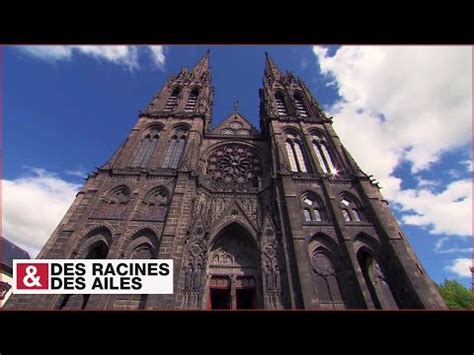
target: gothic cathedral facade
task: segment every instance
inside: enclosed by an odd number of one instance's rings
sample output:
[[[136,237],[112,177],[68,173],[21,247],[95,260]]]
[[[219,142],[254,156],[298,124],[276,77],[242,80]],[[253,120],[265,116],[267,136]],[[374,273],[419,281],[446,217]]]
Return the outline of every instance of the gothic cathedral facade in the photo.
[[[177,75],[170,77],[139,118],[128,137],[107,163],[90,175],[70,208],[37,258],[110,258],[159,258],[174,259],[174,295],[12,295],[6,309],[97,309],[114,310],[137,309],[314,309],[445,309],[444,304],[434,285],[412,250],[376,183],[359,168],[334,131],[332,124],[304,83],[290,72],[283,73],[267,54],[260,98],[260,130],[256,129],[237,110],[216,127],[212,127],[213,91],[208,51],[192,70],[184,69]]]

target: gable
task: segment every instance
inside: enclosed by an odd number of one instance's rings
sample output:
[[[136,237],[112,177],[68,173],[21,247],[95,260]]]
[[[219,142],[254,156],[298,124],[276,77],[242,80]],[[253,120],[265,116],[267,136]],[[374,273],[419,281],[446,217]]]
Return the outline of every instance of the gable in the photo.
[[[255,127],[251,124],[239,113],[235,112],[228,117],[222,122],[218,125],[216,129],[214,129],[212,133],[216,134],[229,135],[244,136],[255,135],[259,134]]]

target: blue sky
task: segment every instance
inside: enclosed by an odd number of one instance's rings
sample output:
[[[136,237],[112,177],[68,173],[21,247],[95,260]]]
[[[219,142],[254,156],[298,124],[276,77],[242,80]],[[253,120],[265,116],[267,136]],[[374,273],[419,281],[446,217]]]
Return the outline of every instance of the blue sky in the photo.
[[[409,240],[431,277],[438,282],[446,278],[455,279],[470,287],[471,280],[465,270],[472,256],[472,189],[471,185],[472,103],[472,53],[470,47],[376,47],[335,46],[325,47],[299,46],[195,46],[112,47],[88,46],[3,47],[3,137],[4,235],[35,254],[49,236],[70,204],[85,175],[104,163],[127,136],[137,118],[138,110],[144,109],[169,75],[177,73],[183,66],[192,67],[207,49],[211,49],[212,82],[215,88],[213,119],[214,127],[232,111],[234,99],[239,101],[241,113],[259,128],[258,90],[262,84],[265,50],[269,53],[281,69],[290,70],[303,79],[334,120],[336,131],[366,173],[372,174],[382,183],[382,192],[388,199]]]

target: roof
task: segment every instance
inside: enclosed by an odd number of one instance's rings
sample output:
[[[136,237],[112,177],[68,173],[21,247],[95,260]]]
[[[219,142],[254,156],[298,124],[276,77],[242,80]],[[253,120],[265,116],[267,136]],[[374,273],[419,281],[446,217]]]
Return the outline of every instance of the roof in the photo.
[[[30,255],[23,249],[3,237],[0,237],[0,265],[2,268],[5,267],[12,269],[13,267],[13,259],[30,259]]]
[[[223,120],[212,132],[212,133],[217,134],[221,134],[221,130],[224,128],[228,127],[232,122],[239,122],[241,126],[241,128],[247,130],[249,135],[259,135],[258,131],[243,115],[236,111]]]

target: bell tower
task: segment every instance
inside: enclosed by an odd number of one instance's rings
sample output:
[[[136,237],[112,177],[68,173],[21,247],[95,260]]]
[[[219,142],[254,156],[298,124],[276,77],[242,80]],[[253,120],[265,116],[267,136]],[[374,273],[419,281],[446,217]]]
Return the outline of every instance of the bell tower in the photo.
[[[318,309],[374,308],[387,309],[412,308],[444,308],[444,304],[433,283],[422,268],[376,183],[360,169],[343,145],[332,125],[332,118],[326,115],[303,81],[289,72],[283,73],[266,53],[263,87],[260,91],[260,119],[261,129],[269,141],[275,174],[276,199],[281,209],[282,230],[289,273],[290,294],[293,308]]]

